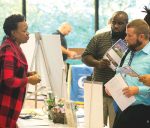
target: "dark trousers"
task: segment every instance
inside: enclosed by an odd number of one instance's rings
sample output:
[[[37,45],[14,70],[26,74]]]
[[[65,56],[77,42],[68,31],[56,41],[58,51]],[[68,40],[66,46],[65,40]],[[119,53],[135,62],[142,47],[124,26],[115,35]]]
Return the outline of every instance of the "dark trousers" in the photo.
[[[127,109],[122,112],[119,110],[118,110],[114,123],[113,128],[150,128],[150,106],[140,105],[134,105],[136,106],[131,106],[127,108]]]

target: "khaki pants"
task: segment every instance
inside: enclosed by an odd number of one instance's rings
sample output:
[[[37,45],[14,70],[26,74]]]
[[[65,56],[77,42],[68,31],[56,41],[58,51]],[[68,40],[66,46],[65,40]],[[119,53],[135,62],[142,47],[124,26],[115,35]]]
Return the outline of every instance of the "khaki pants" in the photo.
[[[109,97],[103,96],[103,110],[104,114],[103,112],[104,116],[103,114],[104,120],[104,124],[107,125],[107,122],[109,116],[109,127],[112,128],[113,126],[114,121],[116,113],[115,115],[115,113],[113,103],[113,99]]]

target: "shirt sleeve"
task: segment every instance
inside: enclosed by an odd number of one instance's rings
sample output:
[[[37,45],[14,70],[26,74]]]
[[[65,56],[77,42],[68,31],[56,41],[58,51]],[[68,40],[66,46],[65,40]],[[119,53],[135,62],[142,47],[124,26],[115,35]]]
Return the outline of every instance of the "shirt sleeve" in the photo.
[[[17,59],[14,55],[14,53],[12,51],[8,50],[8,52],[7,50],[2,58],[3,66],[3,70],[2,68],[3,72],[3,78],[2,78],[5,85],[11,88],[16,88],[21,86],[25,86],[26,85],[28,80],[27,77],[21,78],[16,77],[15,74]]]
[[[140,86],[138,87],[139,89],[139,94],[144,95],[150,94],[150,87],[146,86]]]
[[[96,58],[97,56],[97,51],[98,45],[97,44],[98,40],[97,42],[97,36],[94,36],[90,41],[85,50],[83,54],[82,53],[82,57],[89,55],[91,55]]]

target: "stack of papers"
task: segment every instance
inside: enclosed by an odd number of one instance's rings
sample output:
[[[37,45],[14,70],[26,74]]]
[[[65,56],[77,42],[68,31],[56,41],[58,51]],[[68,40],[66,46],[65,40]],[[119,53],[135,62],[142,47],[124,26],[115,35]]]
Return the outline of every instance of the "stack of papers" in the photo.
[[[135,97],[133,96],[129,97],[129,98],[124,95],[122,91],[123,89],[124,88],[128,86],[122,77],[121,74],[118,74],[116,75],[109,81],[104,85],[111,95],[118,105],[122,111],[123,111],[133,103],[136,101]]]

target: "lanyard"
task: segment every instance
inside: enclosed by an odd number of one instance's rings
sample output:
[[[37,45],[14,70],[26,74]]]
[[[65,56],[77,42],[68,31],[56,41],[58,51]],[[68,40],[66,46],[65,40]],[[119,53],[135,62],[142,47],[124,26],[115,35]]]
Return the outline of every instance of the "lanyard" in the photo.
[[[130,49],[128,49],[125,53],[121,60],[119,67],[123,67],[122,66],[126,57],[130,51]]]
[[[129,58],[128,66],[130,66],[132,62],[134,55],[134,51],[131,51],[130,60]]]

